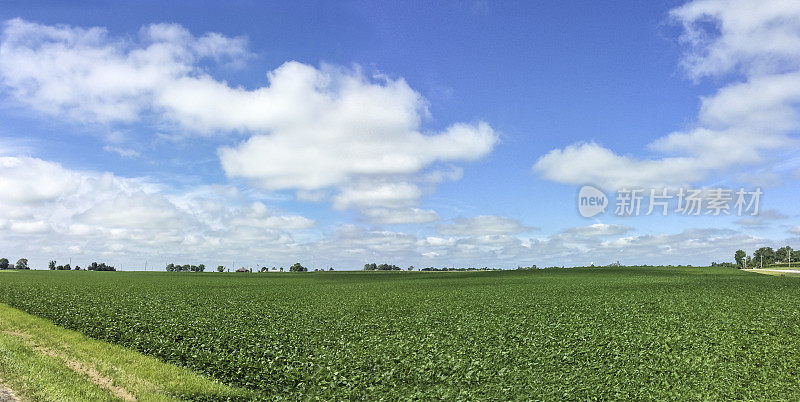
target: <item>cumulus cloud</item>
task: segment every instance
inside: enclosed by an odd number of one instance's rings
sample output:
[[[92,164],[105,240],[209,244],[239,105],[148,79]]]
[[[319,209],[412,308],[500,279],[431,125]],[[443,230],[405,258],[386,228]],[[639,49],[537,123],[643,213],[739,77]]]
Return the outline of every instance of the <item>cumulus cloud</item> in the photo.
[[[652,142],[648,148],[664,157],[642,158],[618,154],[596,143],[577,144],[551,151],[537,160],[533,168],[542,178],[570,184],[593,183],[608,189],[629,186],[683,185],[705,180],[711,175],[741,165],[756,165],[768,162],[764,154],[797,145],[792,135],[800,126],[797,104],[800,100],[800,4],[777,0],[756,3],[744,0],[696,0],[673,10],[670,15],[683,29],[681,40],[688,48],[682,63],[689,77],[698,79],[709,76],[730,81],[714,94],[701,99],[701,106],[695,125],[688,130],[671,133]]]
[[[605,236],[622,235],[634,229],[626,225],[606,224],[598,223],[593,225],[565,229],[562,233],[578,236],[588,237]]]
[[[773,209],[768,209],[759,211],[758,215],[752,216],[747,216],[736,221],[733,223],[749,228],[757,228],[765,226],[771,222],[779,220],[784,220],[788,218],[787,215]]]
[[[454,219],[452,224],[441,224],[436,227],[437,234],[444,236],[478,236],[509,235],[518,234],[532,230],[534,228],[523,225],[518,221],[512,218],[500,216],[488,215],[483,215],[470,218],[463,217]]]
[[[436,221],[441,218],[434,210],[415,208],[387,209],[389,208],[369,208],[362,211],[365,216],[371,223],[380,224],[391,224],[414,223],[422,224]]]
[[[76,175],[62,168],[56,163],[28,157],[0,157],[0,191],[3,195],[4,202],[11,202],[23,204],[56,200],[77,188],[79,182]]]
[[[731,231],[704,229],[694,229],[675,234],[631,235],[632,228],[623,225],[599,224],[566,229],[547,236],[526,240],[519,235],[532,229],[511,218],[499,216],[481,216],[459,219],[436,227],[437,235],[419,235],[351,224],[338,226],[332,233],[308,232],[315,222],[303,216],[279,212],[229,186],[200,186],[177,190],[165,184],[99,172],[69,170],[58,164],[34,158],[14,157],[3,161],[10,169],[0,170],[3,183],[24,183],[32,189],[48,185],[50,177],[68,177],[73,186],[31,197],[0,197],[0,249],[13,251],[20,257],[29,257],[34,267],[44,267],[49,259],[62,260],[72,256],[74,262],[83,265],[93,260],[105,260],[125,268],[141,268],[147,258],[152,266],[170,262],[251,265],[280,265],[300,261],[315,267],[358,268],[366,262],[376,261],[419,266],[479,266],[512,267],[519,265],[581,265],[593,262],[600,264],[616,261],[632,264],[656,261],[667,263],[709,263],[708,259],[725,260],[738,248],[753,249],[773,242]],[[426,221],[439,218],[434,211],[408,209],[368,209],[369,216],[377,221]],[[18,165],[48,175],[27,175]],[[411,215],[394,218],[399,212]]]
[[[141,156],[140,152],[133,149],[107,145],[103,147],[103,150],[110,152],[116,153],[121,157],[130,159],[137,158]]]
[[[204,58],[219,60],[236,60],[246,55],[244,38],[229,38],[213,33],[197,38],[177,24],[154,24],[141,28],[137,40],[110,38],[106,29],[97,27],[87,29],[62,25],[51,26],[33,23],[17,18],[4,22],[0,46],[0,68],[3,85],[10,89],[16,99],[42,112],[66,116],[80,121],[113,122],[130,122],[135,120],[145,111],[167,107],[157,101],[161,92],[168,89],[182,77],[202,77],[206,75],[194,63]]]
[[[111,255],[123,258],[138,256],[157,256],[171,249],[170,255],[195,256],[205,255],[216,259],[232,255],[254,257],[260,254],[281,255],[296,252],[297,243],[291,238],[295,232],[314,227],[314,221],[305,217],[273,211],[261,202],[251,202],[234,189],[217,186],[205,186],[178,191],[165,184],[137,178],[125,178],[102,172],[70,170],[56,163],[29,157],[1,157],[0,162],[0,191],[6,195],[0,198],[0,248],[20,253],[33,252],[32,261],[40,263],[48,258],[67,255],[86,260]]]
[[[460,169],[440,170],[437,165],[476,160],[490,153],[498,139],[495,132],[486,122],[454,123],[440,132],[423,131],[422,122],[428,115],[427,101],[402,79],[379,74],[368,75],[357,67],[349,69],[328,65],[316,67],[291,60],[268,72],[266,85],[252,89],[234,87],[207,74],[203,62],[241,62],[248,57],[245,40],[212,33],[197,37],[177,24],[155,24],[142,27],[137,38],[112,38],[104,28],[81,28],[62,25],[51,26],[15,19],[5,22],[0,45],[0,81],[17,100],[43,112],[79,120],[104,123],[130,123],[150,116],[196,134],[227,133],[254,134],[238,145],[219,148],[219,159],[228,177],[242,178],[267,190],[294,189],[299,195],[322,194],[318,190],[336,190],[334,207],[362,209],[376,208],[403,209],[406,213],[395,213],[394,222],[404,215],[418,221],[421,215],[407,213],[418,204],[422,185],[430,187],[438,181],[459,179]],[[137,157],[136,151],[114,147],[105,148],[124,157]]]

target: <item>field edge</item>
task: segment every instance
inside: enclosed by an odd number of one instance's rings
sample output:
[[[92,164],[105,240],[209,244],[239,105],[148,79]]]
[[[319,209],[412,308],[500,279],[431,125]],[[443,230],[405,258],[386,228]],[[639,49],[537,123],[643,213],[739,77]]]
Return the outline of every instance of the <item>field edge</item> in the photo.
[[[255,397],[252,391],[227,385],[186,368],[163,362],[155,358],[121,346],[90,338],[77,332],[60,327],[43,318],[32,315],[0,302],[0,371],[0,378],[19,400],[118,400],[165,401],[205,398],[228,400],[250,399]]]

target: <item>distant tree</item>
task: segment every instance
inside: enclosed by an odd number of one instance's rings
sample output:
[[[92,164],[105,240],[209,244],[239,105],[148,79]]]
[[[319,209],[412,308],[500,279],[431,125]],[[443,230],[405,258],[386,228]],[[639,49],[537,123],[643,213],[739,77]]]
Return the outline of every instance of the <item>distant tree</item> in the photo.
[[[217,268],[217,272],[224,272],[224,266],[220,265]]]
[[[51,270],[56,270],[56,261],[52,260],[48,262],[48,269]]]
[[[204,264],[199,264],[198,267],[199,272],[204,272],[206,267],[205,266]]]
[[[9,269],[9,260],[5,258],[0,258],[0,270],[5,270]]]
[[[175,265],[172,263],[171,263],[166,266],[166,271],[171,272],[175,271]]]
[[[407,269],[408,271],[412,271],[416,268],[412,265],[408,267]]]
[[[65,264],[63,269],[66,270],[71,270],[71,268],[70,264]]]
[[[775,251],[770,247],[762,247],[757,250],[753,255],[753,259],[755,264],[760,267],[763,261],[763,266],[766,266],[775,262],[775,256],[776,258]]]
[[[260,272],[264,273],[262,272],[268,272],[269,269],[268,268],[264,266],[264,268],[263,266],[260,270]]]
[[[279,270],[280,272],[284,272],[284,267],[280,267]]]
[[[28,270],[30,269],[28,265],[28,260],[24,258],[22,258],[18,260],[15,265],[15,269],[20,270]]]
[[[744,267],[744,263],[746,256],[746,252],[742,250],[737,250],[735,253],[735,259],[736,263],[739,268],[743,268]]]
[[[329,270],[330,271],[334,271],[334,268],[333,267],[329,267],[328,271]]]
[[[76,265],[74,269],[74,270],[79,271],[81,270],[81,267],[77,265]]]
[[[88,267],[87,269],[91,271],[116,271],[115,267],[102,263],[92,262]]]
[[[775,258],[776,256],[776,261],[783,262],[789,262],[789,259],[793,250],[790,246],[786,246],[777,250],[776,253]]]
[[[308,268],[304,267],[298,262],[294,264],[289,268],[290,273],[291,272],[304,272],[308,271]]]

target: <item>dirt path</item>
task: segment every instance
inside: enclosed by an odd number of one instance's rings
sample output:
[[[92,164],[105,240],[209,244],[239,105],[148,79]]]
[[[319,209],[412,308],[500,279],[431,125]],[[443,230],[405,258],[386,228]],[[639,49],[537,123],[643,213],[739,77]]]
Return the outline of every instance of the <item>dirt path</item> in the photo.
[[[4,333],[24,339],[29,346],[40,353],[63,360],[67,367],[76,372],[85,375],[95,384],[108,390],[118,398],[128,402],[135,402],[136,398],[124,388],[114,385],[112,379],[104,376],[92,367],[84,364],[78,361],[69,359],[68,357],[48,348],[36,344],[27,333],[21,332],[3,331]],[[9,390],[8,393],[12,399],[4,399],[3,387],[0,383],[0,402],[5,402],[18,401]]]
[[[791,273],[800,274],[800,270],[796,269],[744,269],[744,271],[749,271],[763,273],[772,273],[776,272],[783,273]]]
[[[11,390],[7,388],[1,383],[0,384],[0,402],[18,402],[19,400],[13,394]]]

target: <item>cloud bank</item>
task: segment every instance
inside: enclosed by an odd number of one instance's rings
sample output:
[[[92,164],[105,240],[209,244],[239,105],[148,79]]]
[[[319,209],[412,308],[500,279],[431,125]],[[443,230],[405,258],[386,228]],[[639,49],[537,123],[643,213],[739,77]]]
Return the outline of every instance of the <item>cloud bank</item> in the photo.
[[[643,158],[618,154],[596,143],[579,143],[551,151],[537,160],[532,169],[543,179],[572,184],[593,183],[607,189],[636,186],[647,187],[686,185],[708,179],[712,175],[738,166],[763,164],[769,161],[768,154],[798,145],[793,135],[800,127],[798,104],[800,100],[800,3],[777,0],[755,2],[744,0],[697,0],[672,10],[669,16],[684,29],[680,40],[687,48],[681,65],[690,78],[697,80],[709,77],[730,82],[715,93],[701,99],[701,107],[694,126],[684,131],[678,131],[657,139],[648,145],[650,150],[661,157]]]

